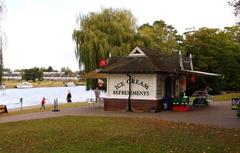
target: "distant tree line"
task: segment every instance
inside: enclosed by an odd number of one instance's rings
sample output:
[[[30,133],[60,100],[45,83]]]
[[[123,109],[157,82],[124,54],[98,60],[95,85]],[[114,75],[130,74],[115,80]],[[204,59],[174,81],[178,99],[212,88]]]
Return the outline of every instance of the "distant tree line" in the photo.
[[[23,73],[24,71],[22,78],[23,76],[23,80],[28,80],[26,81],[30,80],[35,81],[44,79],[43,78],[43,71],[40,69],[36,67],[28,69],[24,69]]]
[[[218,78],[199,77],[194,85],[188,85],[188,90],[196,90],[205,86],[209,86],[214,89],[215,94],[216,93],[222,90],[240,90],[240,28],[238,25],[222,29],[224,30],[207,28],[206,27],[193,31],[189,31],[181,35],[177,34],[177,30],[172,26],[167,24],[161,20],[156,21],[152,24],[147,23],[140,26],[136,26],[136,19],[129,10],[107,8],[99,12],[92,12],[86,15],[79,15],[78,19],[79,23],[79,28],[74,29],[72,37],[76,44],[75,51],[79,64],[87,73],[100,67],[98,64],[100,58],[108,58],[110,54],[113,56],[122,56],[126,55],[137,45],[145,47],[158,49],[166,54],[170,54],[178,50],[182,50],[183,54],[187,55],[192,54],[194,58],[194,68],[198,70],[221,74],[223,76]],[[87,89],[91,89],[95,88],[97,81],[87,80]],[[177,43],[181,40],[181,44]]]

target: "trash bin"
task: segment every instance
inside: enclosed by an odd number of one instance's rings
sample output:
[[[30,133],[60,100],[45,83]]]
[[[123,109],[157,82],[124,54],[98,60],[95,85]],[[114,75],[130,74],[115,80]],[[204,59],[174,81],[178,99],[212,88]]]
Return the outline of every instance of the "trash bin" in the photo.
[[[168,105],[169,104],[165,103],[162,105],[164,106],[164,110],[168,110]]]
[[[163,110],[169,110],[170,102],[170,101],[169,97],[166,97],[166,95],[163,99]]]

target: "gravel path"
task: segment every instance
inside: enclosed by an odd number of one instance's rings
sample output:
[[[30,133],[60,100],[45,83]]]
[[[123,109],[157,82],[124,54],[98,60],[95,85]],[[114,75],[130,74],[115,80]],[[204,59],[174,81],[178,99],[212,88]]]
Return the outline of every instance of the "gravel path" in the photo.
[[[115,112],[109,111],[107,112],[103,111],[103,108],[98,106],[93,108],[89,107],[66,108],[58,112],[49,111],[33,113],[17,115],[5,116],[0,116],[0,123],[28,120],[47,118],[63,116],[93,116],[116,117],[136,117],[145,118],[149,117],[154,118],[178,122],[184,122],[188,123],[203,124],[211,126],[215,126],[219,127],[240,129],[240,119],[236,115],[236,111],[231,110],[231,104],[228,100],[223,102],[217,102],[213,103],[208,107],[195,108],[193,111],[185,112],[180,112],[164,111],[156,113],[148,113],[126,112]]]

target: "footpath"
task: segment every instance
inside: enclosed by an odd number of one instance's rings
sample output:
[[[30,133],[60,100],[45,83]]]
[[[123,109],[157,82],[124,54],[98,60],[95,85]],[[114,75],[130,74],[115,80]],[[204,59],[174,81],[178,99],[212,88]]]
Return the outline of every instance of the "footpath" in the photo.
[[[32,113],[16,115],[0,115],[0,123],[22,121],[48,118],[64,116],[89,116],[112,117],[127,117],[148,118],[152,118],[171,121],[178,122],[192,123],[197,124],[201,124],[218,127],[240,129],[240,119],[236,115],[236,111],[231,110],[231,102],[227,101],[222,102],[215,102],[210,104],[210,106],[205,107],[195,108],[191,111],[185,112],[180,112],[164,111],[156,113],[149,113],[127,112],[122,112],[104,111],[102,107],[99,106],[91,107],[86,106],[73,108],[65,108],[57,112],[47,111]]]

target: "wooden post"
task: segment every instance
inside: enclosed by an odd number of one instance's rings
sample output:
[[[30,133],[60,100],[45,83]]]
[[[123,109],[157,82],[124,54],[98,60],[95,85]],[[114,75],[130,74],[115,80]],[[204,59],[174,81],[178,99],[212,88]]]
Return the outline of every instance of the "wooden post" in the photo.
[[[20,98],[20,100],[21,110],[22,110],[23,98]]]

